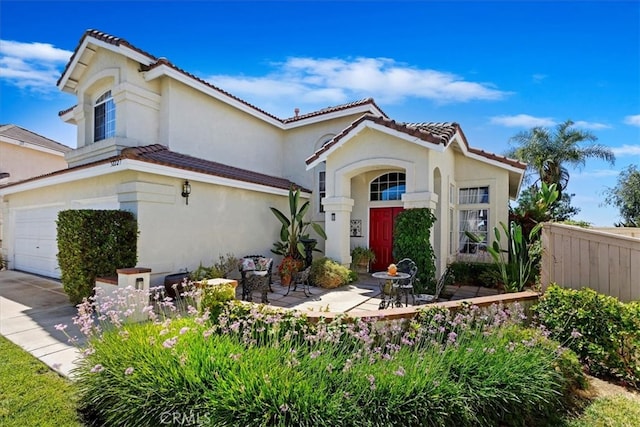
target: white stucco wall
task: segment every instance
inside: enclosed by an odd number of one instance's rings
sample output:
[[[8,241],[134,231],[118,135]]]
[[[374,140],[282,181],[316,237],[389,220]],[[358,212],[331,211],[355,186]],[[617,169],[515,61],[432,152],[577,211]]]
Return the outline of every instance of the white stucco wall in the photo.
[[[172,81],[165,77],[163,84],[160,142],[174,151],[222,163],[271,175],[280,175],[283,167],[282,148],[283,131],[250,115],[176,81]]]
[[[183,180],[153,174],[124,171],[95,178],[31,190],[5,196],[5,209],[15,215],[18,210],[52,206],[58,210],[75,209],[105,208],[105,204],[117,204],[120,209],[132,211],[137,216],[139,229],[138,244],[138,266],[152,268],[152,284],[162,284],[165,275],[185,269],[192,271],[201,263],[208,266],[218,260],[219,255],[233,254],[238,257],[257,253],[273,257],[278,264],[280,257],[270,252],[274,242],[279,240],[280,224],[269,208],[273,206],[288,214],[288,196],[232,188],[191,180],[192,191],[188,206],[181,194]],[[5,238],[3,250],[11,261],[14,239],[10,220],[5,223]]]

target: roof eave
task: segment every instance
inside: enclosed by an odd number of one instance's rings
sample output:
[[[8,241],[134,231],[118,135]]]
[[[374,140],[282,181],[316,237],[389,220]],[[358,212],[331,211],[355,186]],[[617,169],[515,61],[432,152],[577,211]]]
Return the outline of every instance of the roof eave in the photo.
[[[74,93],[77,86],[77,81],[70,79],[79,66],[83,67],[96,52],[92,47],[101,48],[120,54],[128,58],[138,62],[144,65],[151,65],[155,60],[155,58],[150,57],[123,44],[113,44],[102,41],[87,33],[82,42],[71,57],[70,61],[63,74],[59,80],[57,86],[61,91],[69,93]]]
[[[166,76],[178,81],[188,86],[200,91],[240,110],[264,121],[280,129],[284,129],[285,125],[279,120],[250,106],[231,97],[220,91],[216,90],[212,87],[202,82],[196,80],[165,64],[160,64],[143,73],[144,77],[146,81],[151,81],[161,77]]]

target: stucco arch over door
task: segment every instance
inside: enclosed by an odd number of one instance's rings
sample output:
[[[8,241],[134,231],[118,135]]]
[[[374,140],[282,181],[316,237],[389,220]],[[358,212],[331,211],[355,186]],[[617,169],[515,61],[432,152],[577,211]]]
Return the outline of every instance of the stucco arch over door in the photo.
[[[432,191],[416,191],[417,185],[422,189],[431,188],[429,181],[433,175],[426,172],[426,163],[387,157],[379,157],[359,160],[334,168],[331,157],[327,159],[327,178],[326,186],[327,194],[323,201],[325,213],[325,227],[328,237],[325,248],[326,255],[345,265],[350,264],[350,222],[354,204],[354,199],[351,186],[352,178],[365,173],[376,171],[397,171],[405,173],[406,179],[406,191],[399,206],[405,209],[422,207],[435,208],[438,198]],[[428,177],[420,182],[417,182],[417,176]]]

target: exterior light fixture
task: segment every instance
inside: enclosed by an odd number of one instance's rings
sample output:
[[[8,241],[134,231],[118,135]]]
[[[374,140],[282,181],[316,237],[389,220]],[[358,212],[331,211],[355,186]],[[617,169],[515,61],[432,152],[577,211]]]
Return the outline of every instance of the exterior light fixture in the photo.
[[[335,213],[331,213],[331,221],[335,221],[336,217],[336,214]]]
[[[186,205],[188,205],[188,202],[189,196],[191,193],[191,187],[188,180],[185,180],[182,187],[182,198],[183,196],[186,200]]]

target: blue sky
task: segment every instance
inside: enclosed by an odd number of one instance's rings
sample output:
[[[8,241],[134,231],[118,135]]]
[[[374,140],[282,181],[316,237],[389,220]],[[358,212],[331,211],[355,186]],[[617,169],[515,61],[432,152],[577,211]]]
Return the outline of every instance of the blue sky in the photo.
[[[302,113],[372,96],[389,117],[403,122],[458,121],[473,147],[501,154],[510,148],[509,137],[537,125],[550,127],[569,118],[598,137],[598,143],[609,146],[617,156],[615,167],[595,160],[572,172],[568,191],[575,194],[573,204],[583,209],[576,219],[609,226],[619,219],[617,209],[601,205],[605,188],[614,186],[619,172],[630,164],[640,164],[640,2],[544,1],[364,2],[321,2],[109,1],[0,1],[0,124],[14,123],[74,147],[76,127],[60,122],[57,112],[75,104],[73,96],[61,93],[54,85],[85,29],[96,29],[117,36],[158,57],[166,57],[176,65],[280,117],[290,117],[297,106]]]

